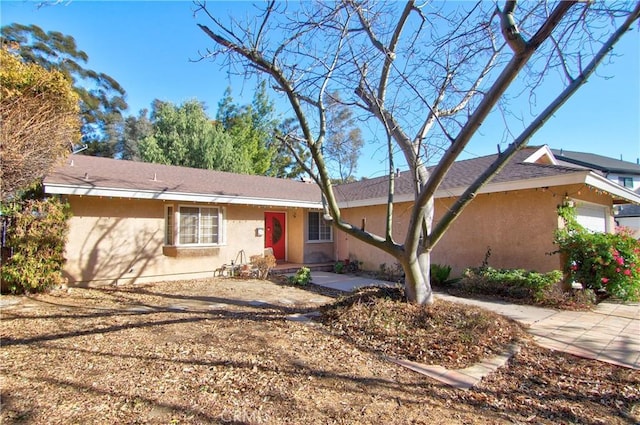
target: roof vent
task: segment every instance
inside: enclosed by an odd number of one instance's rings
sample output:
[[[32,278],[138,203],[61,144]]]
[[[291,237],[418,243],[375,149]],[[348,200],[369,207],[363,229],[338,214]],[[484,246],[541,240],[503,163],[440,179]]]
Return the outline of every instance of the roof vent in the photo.
[[[70,164],[71,168],[72,167],[74,166],[74,161],[75,160],[71,159]]]
[[[154,172],[153,181],[157,181],[157,173]]]
[[[89,180],[89,175],[87,171],[86,173],[85,171],[84,180],[88,180],[87,181]]]

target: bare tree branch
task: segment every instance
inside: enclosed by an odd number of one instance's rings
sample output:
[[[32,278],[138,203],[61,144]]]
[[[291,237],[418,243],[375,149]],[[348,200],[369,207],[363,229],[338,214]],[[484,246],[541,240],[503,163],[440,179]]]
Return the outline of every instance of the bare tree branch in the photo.
[[[592,59],[591,45],[609,37],[608,30],[630,15],[624,8],[573,7],[576,2],[558,2],[548,11],[545,3],[530,2],[519,4],[516,17],[516,2],[507,0],[502,10],[481,1],[472,5],[416,6],[412,0],[402,4],[356,0],[344,0],[339,3],[299,3],[281,8],[278,3],[269,3],[257,24],[242,26],[232,19],[226,28],[219,18],[214,20],[214,32],[201,23],[200,28],[220,47],[211,54],[221,57],[227,65],[270,76],[274,87],[287,98],[300,125],[302,138],[318,171],[312,176],[321,189],[335,227],[358,239],[391,254],[405,270],[408,299],[421,303],[433,301],[429,285],[429,252],[483,184],[495,174],[516,149],[530,137],[592,71],[589,64],[582,71],[582,56]],[[342,105],[356,107],[376,134],[385,135],[388,162],[387,213],[384,229],[368,229],[348,223],[342,218],[321,147],[328,126],[324,102],[338,97]],[[554,68],[567,75],[582,75],[569,83],[570,91],[564,93],[530,125],[433,228],[434,196],[448,171],[493,110],[509,110],[510,88],[534,92]],[[396,191],[395,154],[403,155],[410,172],[415,195],[407,230],[401,243],[395,242],[393,229],[394,197]],[[430,171],[425,165],[437,152],[440,158]],[[503,134],[511,134],[506,123]],[[513,85],[517,76],[523,84]],[[604,21],[607,27],[594,25]],[[384,232],[384,238],[372,231]],[[303,159],[292,152],[297,161]]]
[[[492,86],[456,138],[455,142],[447,150],[439,163],[433,170],[428,183],[416,201],[417,207],[424,204],[428,198],[433,196],[451,165],[460,154],[504,92],[544,40],[552,31],[575,2],[566,1],[559,3],[548,20],[543,25],[527,46],[526,50],[520,54],[513,57]]]
[[[571,81],[570,85],[548,105],[524,131],[509,146],[488,169],[484,171],[474,183],[467,188],[454,204],[440,220],[430,235],[429,245],[433,246],[441,239],[447,229],[460,213],[476,196],[479,189],[486,185],[489,180],[495,176],[518,151],[525,147],[529,140],[547,121],[587,80],[593,73],[609,52],[626,31],[630,29],[634,22],[640,18],[640,1],[634,10],[616,31],[603,45],[597,54],[584,69],[580,76]]]

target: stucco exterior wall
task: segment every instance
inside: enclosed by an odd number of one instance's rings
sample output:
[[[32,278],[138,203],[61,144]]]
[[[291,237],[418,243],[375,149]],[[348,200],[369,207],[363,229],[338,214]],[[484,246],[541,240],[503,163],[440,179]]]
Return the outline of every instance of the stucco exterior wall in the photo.
[[[342,260],[347,259],[363,262],[361,267],[366,270],[377,271],[382,263],[392,267],[396,261],[393,257],[340,231],[334,230],[334,239],[336,246],[337,258]],[[361,227],[364,222],[365,230],[384,235],[386,215],[386,205],[375,205],[377,206],[342,209],[342,215],[345,220]],[[410,203],[394,204],[393,236],[400,242],[406,231],[411,205]]]
[[[556,248],[553,243],[554,233],[559,224],[556,208],[562,199],[551,191],[533,190],[519,191],[481,195],[474,200],[444,236],[433,251],[432,262],[451,265],[453,277],[461,275],[465,268],[481,266],[486,256],[490,266],[497,268],[521,268],[543,272],[561,268],[559,255],[550,255]],[[449,198],[436,201],[436,216],[440,217],[456,199]]]
[[[225,244],[218,247],[200,247],[172,249],[164,246],[165,217],[165,205],[197,205],[148,200],[108,199],[104,198],[69,196],[73,216],[70,220],[70,231],[66,248],[66,275],[72,283],[110,284],[132,282],[140,283],[152,281],[210,277],[215,269],[235,259],[240,251],[244,250],[247,260],[250,256],[264,253],[264,236],[259,236],[255,229],[264,227],[264,209],[252,207],[228,205],[224,207],[224,221],[223,228]]]
[[[461,275],[465,268],[480,266],[490,248],[489,266],[500,268],[521,268],[543,272],[561,268],[559,255],[548,255],[557,248],[553,243],[554,232],[559,225],[556,207],[564,201],[565,193],[575,200],[580,200],[611,206],[611,199],[608,195],[596,193],[579,184],[579,186],[562,186],[546,189],[514,191],[479,195],[464,211],[433,250],[432,263],[446,264],[452,267],[452,277]],[[341,232],[337,232],[336,245],[338,258],[352,258],[363,262],[363,268],[376,271],[383,263],[390,267],[397,262],[394,258]],[[366,229],[382,235],[384,230],[386,209],[384,205],[343,210],[344,218],[355,225],[362,225],[364,218]],[[402,243],[407,227],[411,203],[394,204],[393,234],[398,242]],[[454,202],[455,198],[436,199],[436,220]]]
[[[305,242],[303,237],[304,231],[304,218],[306,210],[304,209],[295,208],[288,211],[287,218],[287,261],[294,263],[302,263],[304,256],[304,246]]]
[[[310,263],[326,261],[327,256],[333,259],[333,243],[307,243],[306,238],[306,218],[308,210],[299,208],[277,209],[239,205],[215,205],[149,200],[68,196],[73,215],[70,221],[70,230],[66,247],[66,259],[65,274],[71,283],[96,285],[105,284],[139,283],[156,281],[211,277],[214,271],[224,264],[239,260],[239,251],[244,251],[244,260],[248,261],[252,255],[264,254],[264,215],[266,211],[286,213],[287,262]],[[223,243],[219,246],[199,247],[185,247],[165,246],[165,208],[172,205],[175,212],[181,206],[197,206],[222,207],[224,220],[222,226]]]

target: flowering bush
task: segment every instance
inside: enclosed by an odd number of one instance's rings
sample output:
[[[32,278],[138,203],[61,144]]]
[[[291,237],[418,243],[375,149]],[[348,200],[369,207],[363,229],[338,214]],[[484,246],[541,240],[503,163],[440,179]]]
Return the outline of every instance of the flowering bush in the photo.
[[[566,271],[572,280],[583,284],[587,288],[595,290],[603,290],[612,295],[628,301],[640,300],[640,242],[632,237],[628,230],[621,228],[614,234],[590,232],[577,223],[574,207],[562,206],[559,210],[559,214],[564,220],[566,224],[565,228],[558,231],[556,235],[556,242],[559,246],[559,251],[566,256]]]

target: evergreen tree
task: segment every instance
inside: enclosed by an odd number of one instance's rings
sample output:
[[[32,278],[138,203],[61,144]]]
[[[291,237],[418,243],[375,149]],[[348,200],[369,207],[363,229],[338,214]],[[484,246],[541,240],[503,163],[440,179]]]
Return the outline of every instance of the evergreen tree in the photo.
[[[334,92],[329,97],[327,112],[327,134],[324,146],[324,153],[326,158],[330,164],[329,167],[335,176],[335,181],[342,183],[351,181],[355,181],[355,173],[357,170],[357,164],[364,142],[362,138],[361,130],[355,126],[353,115],[350,109],[341,104],[341,100],[338,93]]]
[[[239,172],[244,172],[243,165],[234,149],[232,140],[221,127],[210,120],[205,111],[204,105],[197,100],[188,101],[179,106],[156,100],[153,105],[150,122],[151,126],[150,134],[141,139],[138,144],[140,158],[142,161],[224,171]]]
[[[273,155],[270,166],[266,174],[274,177],[295,179],[300,178],[305,174],[305,170],[292,153],[291,148],[295,151],[301,162],[311,166],[310,155],[307,149],[293,136],[299,128],[296,124],[296,120],[292,118],[287,118],[280,124],[276,130],[276,135],[273,140]],[[286,146],[283,140],[287,140]]]
[[[238,154],[239,166],[245,173],[263,175],[267,174],[276,148],[274,137],[278,122],[274,117],[275,109],[266,92],[266,85],[263,81],[258,87],[251,105],[240,106],[234,103],[231,93],[231,88],[226,89],[223,97],[219,103],[216,118],[233,140],[234,148]]]
[[[128,108],[125,100],[126,92],[117,81],[109,75],[85,68],[89,58],[86,52],[79,50],[74,38],[57,31],[46,31],[35,25],[25,25],[15,23],[1,27],[2,46],[6,49],[18,55],[26,63],[34,63],[47,70],[58,70],[70,80],[80,100],[80,111],[82,122],[82,141],[90,146],[86,152],[102,156],[113,156],[119,127],[122,123],[122,113]]]
[[[116,150],[119,154],[121,159],[130,160],[140,160],[139,143],[144,139],[152,134],[153,126],[148,116],[148,109],[144,109],[139,112],[138,116],[130,116],[126,117],[123,124],[123,128]]]

